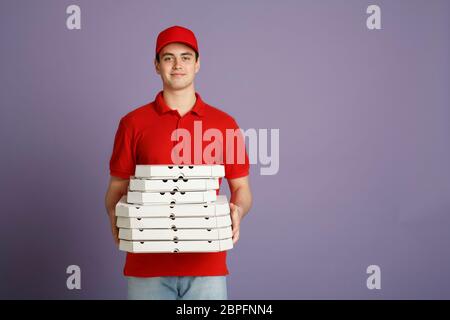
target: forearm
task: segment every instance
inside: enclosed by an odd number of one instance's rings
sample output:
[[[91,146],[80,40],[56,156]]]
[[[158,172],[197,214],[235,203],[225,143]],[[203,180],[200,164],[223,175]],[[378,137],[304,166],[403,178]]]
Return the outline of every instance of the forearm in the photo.
[[[241,187],[231,191],[231,202],[238,206],[242,209],[241,212],[241,218],[243,218],[249,211],[252,205],[252,194],[249,188]]]
[[[107,192],[105,196],[105,207],[108,214],[110,218],[111,219],[115,217],[115,207],[121,198],[121,197],[127,193],[128,183],[125,181],[121,181],[120,183],[116,181],[112,181],[109,186]]]
[[[114,190],[116,191],[109,191],[106,195],[105,200],[105,204],[107,212],[111,220],[115,215],[115,207],[118,202],[123,195],[124,194],[120,191]]]

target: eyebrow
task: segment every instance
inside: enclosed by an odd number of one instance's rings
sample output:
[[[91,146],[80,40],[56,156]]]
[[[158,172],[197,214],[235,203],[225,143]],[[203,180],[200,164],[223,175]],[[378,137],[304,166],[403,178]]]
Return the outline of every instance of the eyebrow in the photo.
[[[183,56],[188,55],[192,56],[194,55],[190,52],[185,52],[181,54],[181,56],[185,55]],[[170,56],[176,56],[172,53],[165,53],[161,56],[164,57],[169,55]]]

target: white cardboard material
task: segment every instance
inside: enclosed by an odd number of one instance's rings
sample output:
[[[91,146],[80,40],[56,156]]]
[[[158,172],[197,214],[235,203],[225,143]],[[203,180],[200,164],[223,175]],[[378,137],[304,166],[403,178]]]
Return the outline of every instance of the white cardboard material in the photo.
[[[171,218],[136,218],[118,217],[116,224],[118,228],[139,229],[167,229],[174,228],[172,229],[195,228],[217,228],[230,226],[232,224],[230,215],[225,216],[209,217],[193,217]]]
[[[195,191],[187,192],[183,191],[159,192],[148,192],[128,191],[127,196],[127,202],[136,204],[163,203],[202,203],[216,201],[217,197],[217,194],[215,190],[210,190],[206,191]]]
[[[224,165],[136,165],[135,172],[135,177],[140,178],[158,178],[156,179],[165,178],[177,178],[181,177],[188,178],[215,178],[224,177],[225,173]]]
[[[129,190],[134,191],[152,192],[171,191],[199,191],[214,190],[219,189],[219,182],[218,178],[196,179],[151,179],[153,180],[147,179],[131,177],[129,185]]]
[[[196,217],[194,216],[203,217],[208,216],[210,217],[215,216],[230,215],[230,209],[226,195],[218,195],[216,202],[196,204],[162,204],[140,205],[129,204],[126,200],[127,196],[123,196],[119,202],[117,203],[115,212],[116,216],[141,218],[146,217]]]
[[[230,226],[223,228],[199,229],[127,229],[119,228],[119,238],[125,240],[139,241],[152,240],[164,240],[168,241],[173,240],[218,240],[230,238],[232,237],[232,229]]]
[[[215,252],[229,250],[233,248],[233,243],[231,238],[222,240],[184,241],[134,241],[120,240],[120,250],[129,252],[140,253],[172,252],[174,253],[179,252]]]

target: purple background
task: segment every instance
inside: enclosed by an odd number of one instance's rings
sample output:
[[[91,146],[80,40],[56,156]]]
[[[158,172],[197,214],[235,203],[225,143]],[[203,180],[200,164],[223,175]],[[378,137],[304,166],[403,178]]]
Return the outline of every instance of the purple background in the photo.
[[[0,116],[2,218],[0,277],[0,298],[76,299],[81,298],[126,298],[126,282],[122,272],[125,254],[114,248],[103,200],[109,178],[108,163],[119,118],[131,110],[152,101],[162,85],[152,66],[155,39],[160,30],[175,24],[190,27],[198,36],[202,66],[196,80],[196,89],[207,102],[235,116],[242,128],[280,128],[280,172],[274,176],[260,176],[259,165],[252,166],[253,208],[243,221],[239,243],[228,255],[230,299],[413,299],[450,298],[450,215],[450,184],[449,1],[166,1],[4,1],[0,2],[1,63]],[[82,30],[67,30],[65,8],[71,4],[81,5]],[[66,267],[74,263],[82,267],[81,291],[66,289]],[[372,3],[381,6],[382,30],[366,29],[366,7]],[[373,263],[381,267],[381,290],[366,289],[366,268]]]

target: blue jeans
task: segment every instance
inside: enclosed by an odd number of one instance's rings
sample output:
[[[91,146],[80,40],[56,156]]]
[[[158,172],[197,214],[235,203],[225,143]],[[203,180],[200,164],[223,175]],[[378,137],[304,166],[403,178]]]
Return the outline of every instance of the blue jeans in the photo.
[[[163,277],[127,277],[128,285],[128,299],[131,300],[227,300],[227,295],[226,276],[167,276]]]

